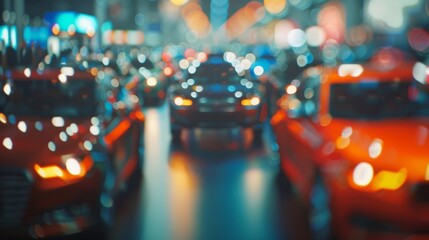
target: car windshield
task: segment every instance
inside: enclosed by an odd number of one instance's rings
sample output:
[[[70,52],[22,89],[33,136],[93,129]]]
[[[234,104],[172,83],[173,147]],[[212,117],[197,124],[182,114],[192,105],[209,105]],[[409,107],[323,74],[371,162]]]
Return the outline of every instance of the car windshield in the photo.
[[[358,83],[344,83],[331,85],[330,100],[330,114],[335,118],[370,119],[396,118],[403,117],[412,117],[429,116],[429,96],[428,91],[418,87],[415,81],[407,81],[397,82],[399,81],[381,82],[372,80],[370,81],[362,81]]]
[[[199,66],[194,74],[190,74],[188,78],[192,78],[199,83],[209,84],[212,83],[239,83],[242,78],[237,73],[234,68],[230,64],[224,63],[220,64],[203,64]]]
[[[99,103],[96,94],[96,81],[86,80],[70,80],[65,83],[55,82],[48,80],[32,80],[0,81],[0,89],[4,90],[0,92],[0,112],[10,115],[29,116],[35,116],[50,117],[54,116],[71,117],[69,118],[92,116],[96,114]]]

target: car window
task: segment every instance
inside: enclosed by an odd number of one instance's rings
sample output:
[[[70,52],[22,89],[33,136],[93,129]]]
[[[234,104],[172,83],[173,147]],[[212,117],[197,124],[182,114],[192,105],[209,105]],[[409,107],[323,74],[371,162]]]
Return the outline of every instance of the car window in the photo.
[[[311,76],[306,78],[300,78],[303,80],[294,80],[297,89],[295,93],[289,95],[288,115],[293,118],[314,117],[318,111],[320,106],[319,102],[320,80],[320,76]]]
[[[382,82],[374,80],[366,81],[364,79],[360,82],[356,83],[342,83],[332,84],[330,90],[330,101],[329,110],[332,117],[342,118],[365,119],[378,119],[398,117],[429,116],[429,95],[427,89],[419,87],[415,81],[394,81]]]

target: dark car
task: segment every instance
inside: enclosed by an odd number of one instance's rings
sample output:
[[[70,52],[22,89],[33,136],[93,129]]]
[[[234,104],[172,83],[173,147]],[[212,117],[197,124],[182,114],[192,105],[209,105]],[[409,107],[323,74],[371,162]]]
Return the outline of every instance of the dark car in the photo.
[[[117,198],[132,181],[138,181],[141,172],[140,151],[144,117],[138,107],[134,107],[124,98],[110,102],[106,95],[110,92],[107,85],[87,72],[76,71],[72,68],[40,71],[28,69],[9,71],[0,78],[0,231],[2,239],[13,237],[38,238],[65,235],[83,231],[95,226],[105,226],[111,222]]]
[[[267,105],[265,99],[265,86],[258,81],[250,78],[248,74],[238,74],[235,68],[229,63],[224,60],[222,56],[210,56],[206,62],[195,64],[189,67],[181,79],[173,83],[170,89],[170,101],[172,121],[172,127],[176,134],[182,128],[190,128],[199,127],[214,128],[218,127],[222,128],[238,126],[243,127],[251,127],[255,129],[260,129],[261,124],[265,121],[267,113]]]

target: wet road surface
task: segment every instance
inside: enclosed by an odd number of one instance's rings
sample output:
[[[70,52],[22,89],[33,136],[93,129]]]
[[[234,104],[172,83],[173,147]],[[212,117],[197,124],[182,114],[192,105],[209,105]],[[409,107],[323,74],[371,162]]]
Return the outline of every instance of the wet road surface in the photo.
[[[270,150],[272,142],[268,124],[264,128],[262,142],[253,141],[252,131],[248,129],[199,129],[182,131],[181,139],[172,141],[169,123],[169,107],[165,104],[160,107],[146,109],[144,164],[142,183],[129,195],[119,203],[119,211],[115,227],[110,235],[112,239],[255,239],[310,239],[305,208],[300,200],[292,195],[286,187],[277,183],[278,162]]]

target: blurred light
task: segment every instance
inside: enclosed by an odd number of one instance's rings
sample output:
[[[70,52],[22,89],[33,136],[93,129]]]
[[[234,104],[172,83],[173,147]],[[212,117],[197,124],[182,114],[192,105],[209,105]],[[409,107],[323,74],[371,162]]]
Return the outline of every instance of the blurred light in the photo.
[[[230,63],[234,62],[235,59],[236,61],[236,55],[234,53],[230,52],[225,52],[223,58],[224,56],[224,59],[225,61]]]
[[[163,71],[164,74],[168,77],[173,75],[173,69],[170,67],[165,67]]]
[[[304,55],[299,55],[296,60],[297,61],[297,65],[300,67],[303,67],[307,65],[308,64],[308,60],[306,56]]]
[[[383,147],[383,143],[382,140],[378,139],[374,139],[370,145],[368,149],[369,156],[374,159],[378,157],[382,152]]]
[[[307,38],[307,42],[309,46],[311,46],[315,47],[320,46],[325,42],[326,38],[326,34],[323,28],[319,26],[314,26],[307,28],[306,32]]]
[[[7,119],[5,114],[4,113],[0,113],[0,122],[3,122],[1,123],[6,124],[7,123]]]
[[[429,82],[427,82],[428,80],[427,76],[429,75],[428,68],[426,65],[420,62],[418,62],[414,65],[413,70],[413,75],[416,80],[423,84],[428,84]]]
[[[201,86],[196,86],[195,89],[196,92],[202,92],[203,91],[203,87]]]
[[[290,46],[297,48],[298,48],[302,46],[306,43],[307,39],[306,33],[303,30],[299,29],[295,29],[291,31],[290,31],[287,37],[288,42]]]
[[[24,74],[26,77],[30,77],[31,75],[31,70],[29,68],[25,68],[24,70]]]
[[[72,24],[68,26],[67,33],[71,36],[72,36],[76,33],[76,29],[75,25]]]
[[[91,124],[96,126],[100,125],[100,119],[97,117],[92,117],[91,120]],[[74,124],[69,125],[72,127],[72,126],[76,126],[76,130],[77,129],[77,125],[73,123]]]
[[[319,13],[317,17],[317,21],[319,26],[323,28],[326,35],[326,39],[330,39],[335,41],[337,43],[343,42],[345,33],[345,11],[342,2],[333,2],[328,3],[324,5],[322,9]]]
[[[156,78],[152,77],[151,77],[147,79],[146,82],[149,87],[153,87],[157,85],[158,81]]]
[[[91,142],[87,140],[88,141],[85,141],[83,145],[85,149],[85,150],[90,151],[93,149],[93,146]]]
[[[418,51],[422,52],[426,51],[429,47],[429,33],[427,32],[423,29],[411,29],[408,34],[408,40],[412,48]]]
[[[372,166],[371,165],[371,164],[365,162],[361,162],[354,168],[353,173],[353,182],[357,185],[363,187],[368,185],[372,180],[374,175],[374,171]]]
[[[56,146],[54,142],[50,141],[48,144],[48,149],[53,152],[56,151]]]
[[[58,127],[63,127],[64,125],[64,119],[61,117],[60,117],[56,116],[58,117],[53,117],[51,120],[51,121],[53,125],[53,126]]]
[[[7,95],[10,95],[11,93],[11,89],[12,91],[11,86],[9,83],[6,83],[3,88],[3,92]]]
[[[76,176],[81,174],[82,172],[82,168],[79,162],[79,161],[74,158],[68,158],[65,163],[67,171],[72,175]]]
[[[114,78],[112,78],[111,81],[111,86],[116,88],[119,87],[120,83],[118,79]]]
[[[341,134],[342,137],[345,138],[350,138],[353,132],[353,129],[349,126],[348,126],[344,128]]]
[[[186,69],[188,68],[190,64],[188,60],[184,59],[183,59],[179,61],[179,67],[182,69]]]
[[[64,175],[63,171],[57,166],[54,165],[42,167],[37,164],[35,164],[34,167],[35,171],[37,172],[40,177],[45,178],[63,177]]]
[[[268,12],[272,14],[278,14],[285,10],[286,8],[286,0],[264,0],[264,6],[267,11]]]
[[[292,85],[287,86],[286,89],[287,94],[290,94],[291,95],[296,93],[297,91],[297,87],[291,84]]]
[[[241,98],[243,95],[244,94],[240,91],[236,91],[238,92],[235,92],[234,96],[237,98]]]
[[[345,138],[341,136],[337,138],[336,143],[336,147],[339,149],[344,149],[348,147],[350,143],[350,138]]]
[[[12,138],[6,137],[8,138],[4,138],[3,141],[3,145],[6,149],[11,150],[13,147],[13,143],[11,139]]]
[[[67,76],[66,75],[61,73],[62,74],[59,74],[58,78],[61,83],[66,83],[67,81]]]
[[[199,52],[197,55],[198,62],[199,61],[202,63],[207,61],[207,54],[204,52]]]
[[[98,136],[100,132],[100,128],[97,126],[92,125],[90,128],[90,131],[92,135],[97,136]]]
[[[187,84],[190,86],[194,85],[195,84],[195,80],[191,78],[187,80]]]
[[[56,35],[58,35],[60,31],[60,28],[58,24],[54,24],[52,27],[52,29],[51,29],[53,34]]]
[[[18,128],[21,132],[25,133],[27,130],[27,126],[25,122],[21,121],[20,121],[17,126],[18,126]]]
[[[192,66],[191,65],[188,69],[188,71],[190,74],[194,74],[196,71],[196,67]]]
[[[253,73],[257,76],[261,76],[264,72],[264,68],[261,66],[256,66],[253,71],[255,72]]]
[[[388,0],[369,0],[367,7],[368,16],[374,21],[376,28],[378,25],[379,29],[388,30],[386,27],[392,30],[396,30],[400,29],[405,26],[405,13],[406,13],[405,9],[413,6],[417,6],[420,2],[420,0],[398,0],[394,1]]]
[[[407,172],[405,168],[403,168],[397,172],[387,171],[382,171],[378,172],[374,178],[373,182],[372,187],[375,190],[385,189],[390,190],[395,190],[399,188],[403,185],[405,181],[407,176]]]
[[[338,71],[338,75],[341,77],[349,76],[357,77],[361,75],[363,73],[364,69],[362,65],[358,64],[343,64],[339,66]]]
[[[38,131],[42,131],[43,129],[43,125],[40,121],[36,121],[35,123],[35,127]]]
[[[61,73],[65,75],[66,76],[73,76],[74,74],[74,68],[70,67],[62,67],[61,69]]]
[[[198,96],[197,92],[193,92],[195,91],[191,92],[191,94],[190,94],[192,98],[197,98]]]
[[[187,3],[189,1],[187,0],[170,0],[171,3],[177,6],[181,6]]]
[[[192,100],[188,99],[185,99],[181,97],[177,97],[174,99],[174,103],[178,106],[191,106],[193,104]]]
[[[258,97],[252,97],[251,99],[251,103],[254,107],[255,106],[260,104],[260,98]]]
[[[62,142],[66,142],[67,140],[67,134],[64,132],[60,132],[59,137]]]
[[[246,106],[256,106],[260,104],[260,98],[255,96],[249,99],[248,98],[241,100],[241,105]]]
[[[182,82],[181,85],[181,86],[183,89],[187,89],[188,88],[188,84],[186,82]]]

